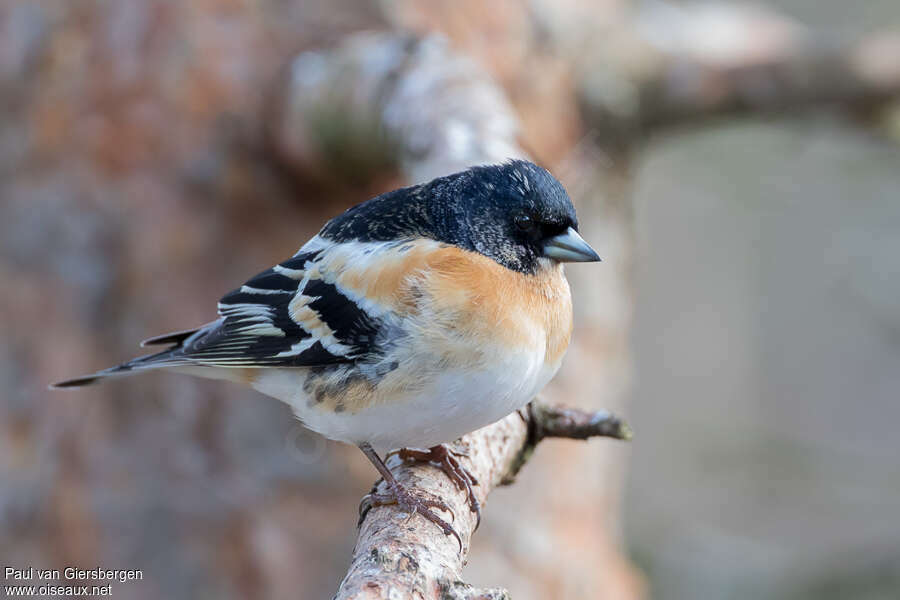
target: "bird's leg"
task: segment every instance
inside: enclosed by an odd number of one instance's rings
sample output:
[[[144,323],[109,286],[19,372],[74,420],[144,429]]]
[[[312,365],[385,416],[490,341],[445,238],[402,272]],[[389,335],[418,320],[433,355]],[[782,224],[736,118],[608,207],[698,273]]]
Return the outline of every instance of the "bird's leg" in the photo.
[[[396,505],[409,514],[417,513],[438,526],[445,535],[454,535],[462,551],[462,546],[461,538],[451,525],[438,516],[430,509],[434,508],[454,514],[449,506],[441,500],[434,498],[429,498],[414,494],[399,483],[386,465],[371,446],[367,442],[358,446],[379,472],[388,487],[388,493],[377,493],[377,486],[361,501],[359,509],[360,517],[357,525],[361,524],[369,510],[377,506]]]
[[[481,515],[480,504],[474,493],[473,486],[478,485],[478,481],[468,470],[463,467],[457,457],[468,456],[468,452],[449,447],[443,443],[426,450],[407,448],[400,449],[397,453],[400,459],[428,463],[442,470],[459,489],[466,491],[470,509],[477,517],[476,528],[480,525]]]

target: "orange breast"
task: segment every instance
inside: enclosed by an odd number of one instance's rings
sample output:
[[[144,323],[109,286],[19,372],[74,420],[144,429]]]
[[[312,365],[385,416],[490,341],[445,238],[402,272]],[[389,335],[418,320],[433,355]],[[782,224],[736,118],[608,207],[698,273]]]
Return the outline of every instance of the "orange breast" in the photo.
[[[437,311],[445,310],[459,315],[457,327],[485,340],[507,345],[511,348],[525,349],[541,343],[545,348],[545,362],[554,365],[559,363],[568,345],[572,329],[572,311],[570,290],[561,265],[553,264],[533,275],[522,274],[506,268],[486,257],[454,247],[448,247],[433,253],[423,278],[430,296],[439,304]]]
[[[473,346],[494,347],[498,344],[526,351],[543,344],[546,364],[558,365],[568,345],[572,328],[572,312],[570,290],[561,265],[549,264],[532,276],[510,270],[480,254],[429,240],[419,240],[350,260],[342,256],[327,257],[320,266],[322,276],[334,282],[349,296],[366,301],[402,316],[428,316],[433,329],[452,329],[454,334],[466,338]]]

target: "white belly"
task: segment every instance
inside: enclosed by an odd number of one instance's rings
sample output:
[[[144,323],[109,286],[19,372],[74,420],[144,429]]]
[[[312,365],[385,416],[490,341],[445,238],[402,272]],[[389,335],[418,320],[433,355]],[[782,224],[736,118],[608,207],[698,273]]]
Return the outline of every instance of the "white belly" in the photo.
[[[496,421],[527,404],[549,381],[558,368],[546,366],[542,352],[534,352],[487,366],[481,370],[466,369],[430,370],[409,375],[416,384],[413,390],[383,398],[358,410],[337,412],[314,402],[303,389],[307,369],[263,369],[253,385],[254,389],[287,402],[307,427],[329,438],[355,444],[368,442],[379,452],[401,447],[428,447],[450,441]]]

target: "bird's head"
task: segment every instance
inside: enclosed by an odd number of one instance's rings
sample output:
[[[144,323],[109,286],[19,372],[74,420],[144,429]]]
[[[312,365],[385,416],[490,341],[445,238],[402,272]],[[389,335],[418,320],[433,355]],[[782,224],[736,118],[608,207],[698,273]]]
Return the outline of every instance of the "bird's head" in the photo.
[[[421,184],[392,191],[352,208],[327,224],[320,234],[335,241],[387,241],[426,237],[480,253],[513,270],[529,274],[561,262],[585,262],[600,261],[599,255],[580,237],[574,207],[562,184],[543,168],[524,160],[512,160],[502,164],[475,167]]]
[[[512,269],[532,274],[542,267],[561,262],[588,262],[599,261],[601,257],[579,236],[577,218],[571,201],[562,184],[545,169],[527,161],[515,160],[503,164],[472,168],[462,173],[453,186],[436,195],[444,197],[443,208],[456,214],[445,216],[442,220],[450,224],[457,236],[466,240],[472,249]]]

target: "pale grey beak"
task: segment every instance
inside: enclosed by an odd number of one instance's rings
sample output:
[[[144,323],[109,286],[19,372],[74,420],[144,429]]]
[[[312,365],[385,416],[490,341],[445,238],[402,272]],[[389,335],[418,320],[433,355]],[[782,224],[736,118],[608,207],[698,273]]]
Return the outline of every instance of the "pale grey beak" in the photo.
[[[565,232],[547,239],[544,244],[543,255],[561,262],[596,262],[602,260],[599,256],[571,226]]]

